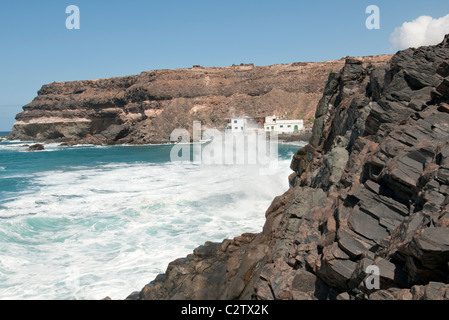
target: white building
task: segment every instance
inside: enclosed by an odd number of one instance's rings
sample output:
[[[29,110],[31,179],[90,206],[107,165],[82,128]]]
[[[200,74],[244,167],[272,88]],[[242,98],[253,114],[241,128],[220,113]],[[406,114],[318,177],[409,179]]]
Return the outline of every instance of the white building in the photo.
[[[301,118],[301,120],[278,120],[276,116],[266,116],[265,119],[264,127],[266,132],[288,133],[292,133],[296,131],[299,131],[304,130],[304,122]]]
[[[230,128],[233,133],[254,132],[254,131],[263,130],[261,124],[258,124],[254,119],[248,118],[232,118],[230,123],[228,124],[228,128]]]
[[[247,119],[243,118],[232,118],[231,121],[231,128],[232,132],[244,132],[246,128],[247,124]]]

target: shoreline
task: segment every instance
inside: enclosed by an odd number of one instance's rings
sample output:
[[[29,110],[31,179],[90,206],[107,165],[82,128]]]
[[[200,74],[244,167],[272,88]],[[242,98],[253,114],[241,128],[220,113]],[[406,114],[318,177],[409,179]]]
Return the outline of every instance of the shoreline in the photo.
[[[278,137],[278,141],[281,143],[300,142],[303,142],[307,144],[308,144],[312,136],[312,132],[307,132],[309,133],[303,133],[283,134],[279,134]]]
[[[173,145],[177,144],[176,142],[166,141],[158,141],[150,142],[152,141],[140,142],[139,141],[133,142],[122,142],[100,141],[86,141],[82,139],[78,141],[76,140],[66,141],[44,140],[21,140],[19,139],[9,140],[9,135],[3,136],[0,135],[0,142],[8,141],[11,142],[24,143],[31,144],[35,143],[44,144],[59,144],[58,147],[87,146],[141,146],[164,145]],[[311,138],[312,134],[311,132],[307,133],[278,134],[278,143],[281,144],[289,144],[289,145],[297,143],[300,144],[308,144]],[[196,143],[191,139],[190,143],[185,144],[191,144]],[[200,143],[207,143],[207,141],[200,141]]]

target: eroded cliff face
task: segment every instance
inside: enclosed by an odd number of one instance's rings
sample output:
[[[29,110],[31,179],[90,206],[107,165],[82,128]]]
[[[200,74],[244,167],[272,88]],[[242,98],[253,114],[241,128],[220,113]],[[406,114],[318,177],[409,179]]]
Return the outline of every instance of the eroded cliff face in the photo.
[[[220,243],[206,243],[188,256],[170,263],[165,274],[160,275],[141,290],[130,295],[129,299],[417,299],[449,299],[449,293],[449,139],[449,35],[440,45],[405,50],[397,53],[386,66],[375,67],[356,59],[347,59],[342,71],[331,73],[316,112],[316,120],[310,144],[294,156],[291,166],[294,172],[289,178],[291,187],[286,193],[276,198],[266,212],[266,221],[262,233],[248,234]],[[379,273],[379,288],[369,288],[365,281],[369,275],[369,266],[377,266]]]
[[[204,68],[197,66],[191,69],[161,70],[151,71],[132,76],[97,80],[67,82],[44,85],[38,92],[38,96],[30,103],[23,107],[23,112],[18,114],[10,138],[25,140],[99,144],[104,143],[151,143],[168,142],[171,132],[176,128],[182,128],[191,131],[194,120],[201,121],[205,127],[223,129],[232,117],[248,116],[254,118],[263,118],[271,114],[285,115],[289,118],[301,118],[308,119],[313,117],[317,103],[322,95],[329,72],[339,70],[344,64],[344,59],[334,61],[315,63],[297,63],[257,67],[250,65],[214,68]],[[384,64],[391,56],[382,56],[364,57],[363,60],[370,61],[374,64]]]

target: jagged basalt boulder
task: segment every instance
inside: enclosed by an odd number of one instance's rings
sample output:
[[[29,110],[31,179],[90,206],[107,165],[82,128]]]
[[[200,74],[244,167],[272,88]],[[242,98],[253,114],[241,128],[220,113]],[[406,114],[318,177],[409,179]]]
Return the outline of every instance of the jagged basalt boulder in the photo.
[[[315,151],[313,145],[309,144],[300,149],[294,154],[290,167],[294,172],[298,173],[296,176],[296,174],[292,176],[292,179],[290,179],[290,185],[294,187],[297,183],[297,176],[301,176],[302,173],[306,171],[308,165],[313,159],[315,155]]]
[[[26,150],[33,152],[34,151],[41,151],[45,150],[45,149],[44,145],[40,144],[36,144],[29,146],[30,147]]]

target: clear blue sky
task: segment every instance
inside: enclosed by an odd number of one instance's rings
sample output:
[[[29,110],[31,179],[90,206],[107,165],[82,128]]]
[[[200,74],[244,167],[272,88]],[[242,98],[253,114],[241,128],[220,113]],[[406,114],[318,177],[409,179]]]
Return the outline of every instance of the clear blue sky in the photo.
[[[389,41],[390,35],[395,28],[422,15],[441,17],[449,13],[449,0],[414,1],[396,0],[371,1],[359,0],[316,0],[312,1],[284,0],[269,1],[265,0],[166,0],[162,1],[140,0],[69,0],[15,0],[2,2],[0,9],[0,131],[9,131],[13,124],[15,114],[21,111],[21,107],[32,100],[42,85],[53,82],[90,79],[137,74],[145,70],[183,68],[198,64],[205,66],[227,66],[244,62],[265,65],[303,61],[324,61],[349,56],[373,55],[396,52]],[[381,30],[369,30],[365,27],[366,7],[373,4],[380,8]],[[80,10],[81,30],[67,30],[64,24],[68,15],[64,11],[68,5],[77,5]]]

